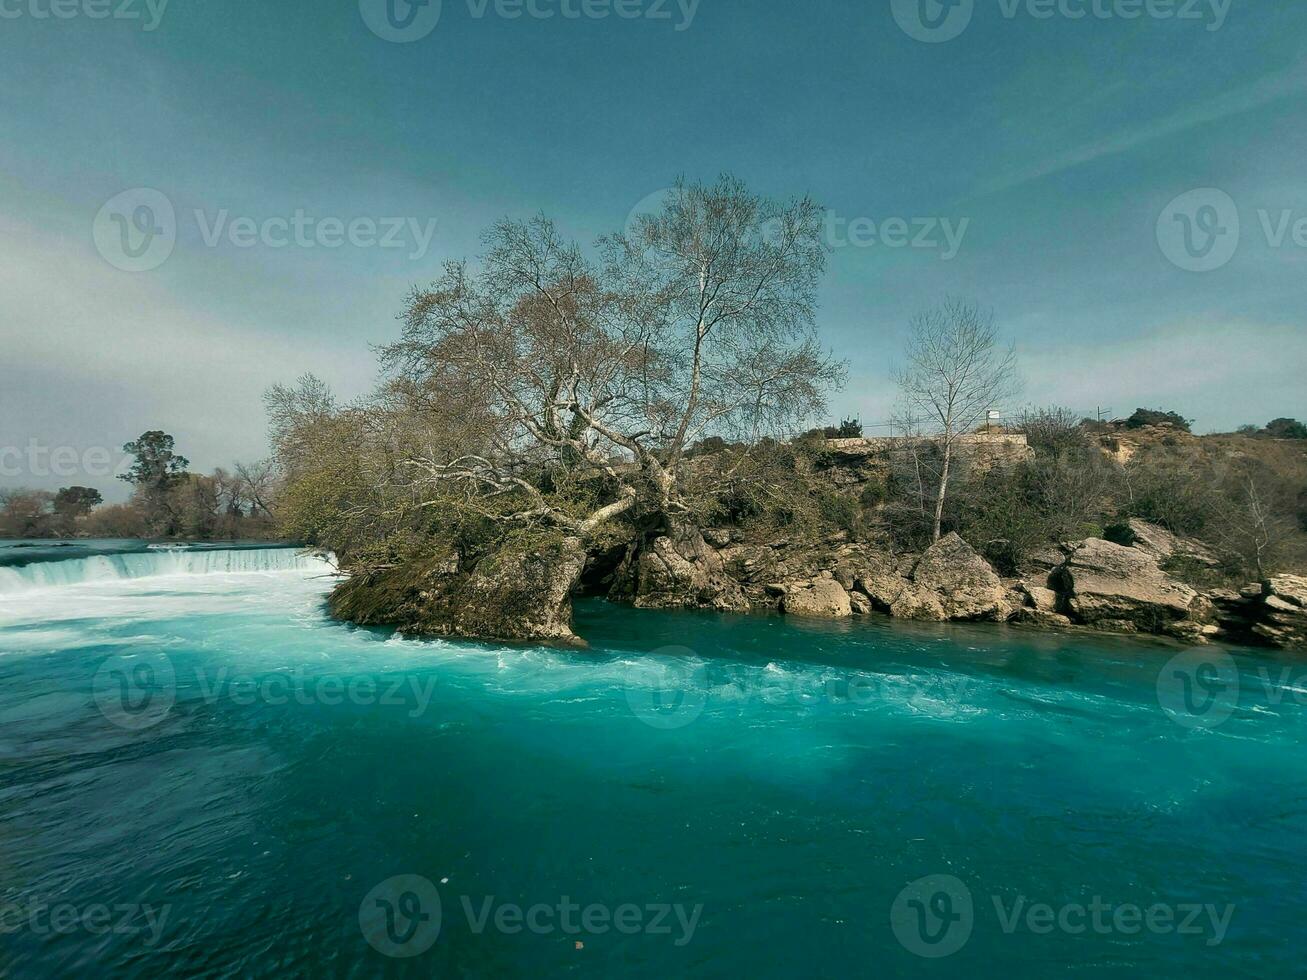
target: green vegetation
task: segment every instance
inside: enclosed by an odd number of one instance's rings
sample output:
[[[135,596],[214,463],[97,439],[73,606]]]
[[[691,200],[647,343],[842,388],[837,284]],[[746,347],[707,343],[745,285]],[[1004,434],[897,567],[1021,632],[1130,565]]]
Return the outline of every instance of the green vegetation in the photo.
[[[1127,429],[1137,429],[1147,426],[1168,426],[1183,432],[1190,432],[1190,421],[1177,413],[1158,409],[1152,409],[1138,408],[1125,422]]]
[[[271,537],[276,532],[271,510],[275,475],[271,464],[237,465],[234,474],[220,468],[209,475],[188,472],[189,460],[175,452],[174,437],[160,430],[151,430],[123,447],[135,460],[120,478],[133,486],[133,497],[125,504],[104,505],[100,491],[79,485],[63,488],[56,493],[20,489],[0,491],[0,538],[68,538],[72,537],[175,538],[191,540],[221,540]]]

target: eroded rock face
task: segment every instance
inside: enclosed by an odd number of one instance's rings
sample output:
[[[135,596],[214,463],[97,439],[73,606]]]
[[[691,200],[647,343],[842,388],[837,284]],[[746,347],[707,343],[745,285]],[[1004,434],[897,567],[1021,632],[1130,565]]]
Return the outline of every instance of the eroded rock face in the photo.
[[[1167,633],[1191,640],[1201,633],[1193,624],[1201,625],[1211,611],[1195,590],[1170,577],[1159,568],[1156,561],[1140,550],[1117,545],[1102,539],[1091,538],[1084,541],[1050,577],[1050,583],[1063,598],[1065,608],[1075,620],[1092,627],[1119,632],[1137,631]]]
[[[913,582],[920,590],[934,594],[947,618],[953,620],[1005,620],[1011,613],[1006,598],[1006,588],[991,566],[956,533],[951,532],[934,544],[922,555],[913,572]]]
[[[1158,562],[1162,562],[1175,556],[1185,557],[1204,565],[1212,567],[1218,564],[1216,557],[1201,543],[1175,535],[1164,528],[1136,518],[1130,518],[1125,524],[1133,541],[1131,546],[1143,552]]]
[[[840,583],[833,578],[819,578],[787,591],[781,602],[783,610],[786,614],[825,618],[847,618],[853,613],[849,594]]]
[[[579,538],[570,537],[541,542],[537,546],[511,545],[480,560],[470,571],[460,570],[457,555],[442,553],[376,572],[356,574],[336,588],[328,599],[334,617],[361,625],[392,626],[412,635],[459,636],[492,640],[579,643],[571,629],[571,595],[584,567],[586,554]]]
[[[511,549],[494,554],[482,560],[459,591],[454,606],[454,628],[458,635],[517,640],[539,640],[572,641],[576,639],[571,629],[571,595],[585,564],[586,555],[581,539],[570,537],[538,552],[522,553]]]
[[[703,535],[688,530],[675,537],[662,535],[636,545],[617,577],[611,596],[630,601],[638,608],[705,608],[740,611],[747,610],[750,605],[738,582],[727,573],[722,555],[705,541]]]
[[[1259,619],[1252,627],[1252,632],[1263,640],[1279,647],[1307,647],[1307,577],[1288,575],[1274,576],[1265,584]]]

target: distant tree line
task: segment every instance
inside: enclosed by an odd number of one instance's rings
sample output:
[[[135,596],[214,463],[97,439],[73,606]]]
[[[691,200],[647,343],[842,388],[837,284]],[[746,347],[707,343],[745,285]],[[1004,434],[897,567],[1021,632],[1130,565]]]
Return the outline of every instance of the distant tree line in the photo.
[[[207,475],[189,472],[189,460],[175,452],[174,438],[161,430],[151,430],[122,448],[134,458],[129,470],[119,477],[134,488],[128,503],[104,504],[100,490],[83,486],[69,486],[55,492],[19,489],[0,490],[0,538],[35,538],[103,537],[214,540],[272,537],[276,534],[271,502],[275,494],[273,466],[269,463],[237,464],[233,472],[220,468]]]

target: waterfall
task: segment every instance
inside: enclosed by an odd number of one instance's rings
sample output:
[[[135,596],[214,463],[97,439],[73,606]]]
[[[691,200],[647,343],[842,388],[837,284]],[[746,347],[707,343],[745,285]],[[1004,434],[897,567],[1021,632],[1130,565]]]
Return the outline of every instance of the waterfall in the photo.
[[[295,548],[263,548],[259,549],[171,550],[154,550],[143,553],[97,555],[83,558],[36,562],[20,567],[0,567],[0,597],[33,590],[91,583],[117,581],[158,576],[288,572],[299,571],[331,574],[336,570],[327,558],[304,553]]]

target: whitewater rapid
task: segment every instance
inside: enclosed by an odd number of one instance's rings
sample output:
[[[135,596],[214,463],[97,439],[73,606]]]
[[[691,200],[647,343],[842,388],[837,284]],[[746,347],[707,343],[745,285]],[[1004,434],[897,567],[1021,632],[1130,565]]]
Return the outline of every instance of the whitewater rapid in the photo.
[[[297,572],[306,573],[334,574],[336,570],[330,556],[311,554],[292,548],[262,548],[256,549],[174,550],[154,550],[142,553],[99,555],[67,560],[37,562],[17,567],[0,567],[0,600],[41,590],[168,576],[190,576]]]

